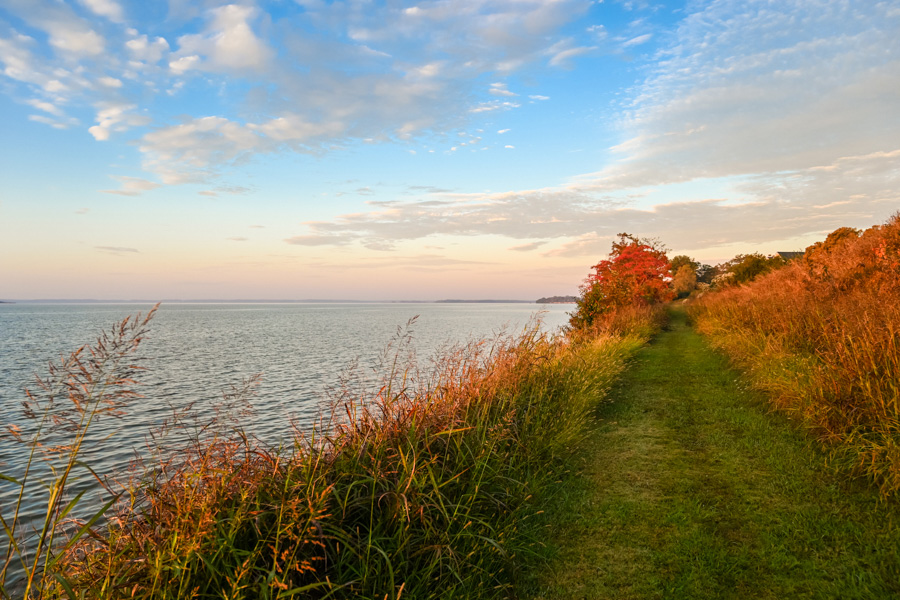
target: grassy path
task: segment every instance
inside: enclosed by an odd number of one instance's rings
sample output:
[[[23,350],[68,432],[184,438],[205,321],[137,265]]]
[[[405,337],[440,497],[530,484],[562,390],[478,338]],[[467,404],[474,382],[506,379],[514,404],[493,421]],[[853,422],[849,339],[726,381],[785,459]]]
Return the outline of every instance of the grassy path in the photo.
[[[559,548],[557,559],[537,580],[525,584],[523,596],[537,599],[760,598],[900,598],[900,502],[883,503],[863,484],[849,483],[832,474],[808,437],[777,415],[769,414],[761,398],[741,386],[738,376],[689,326],[683,312],[675,310],[670,327],[642,352],[599,413],[600,422],[575,476],[552,515],[551,539]]]

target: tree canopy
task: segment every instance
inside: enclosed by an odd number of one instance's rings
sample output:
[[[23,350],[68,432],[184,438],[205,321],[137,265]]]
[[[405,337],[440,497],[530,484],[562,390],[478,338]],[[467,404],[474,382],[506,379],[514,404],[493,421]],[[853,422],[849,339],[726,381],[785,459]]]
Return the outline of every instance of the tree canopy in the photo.
[[[651,304],[672,299],[673,295],[669,285],[671,274],[665,248],[656,240],[642,239],[627,233],[621,233],[613,244],[609,258],[593,266],[591,272],[580,287],[580,295],[576,302],[577,310],[571,315],[570,324],[577,328],[590,326],[597,317],[620,307],[632,305]]]
[[[722,286],[743,284],[752,281],[757,277],[785,265],[785,261],[778,255],[767,256],[760,253],[746,254],[739,254],[729,261],[718,266],[719,274],[716,279],[717,284]]]

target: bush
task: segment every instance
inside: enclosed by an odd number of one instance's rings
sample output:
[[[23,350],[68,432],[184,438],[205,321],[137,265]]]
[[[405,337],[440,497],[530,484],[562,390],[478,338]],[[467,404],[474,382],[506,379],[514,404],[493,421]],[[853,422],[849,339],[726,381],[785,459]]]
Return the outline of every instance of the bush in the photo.
[[[590,328],[594,321],[615,310],[631,306],[645,306],[670,300],[674,297],[668,282],[670,277],[669,264],[664,248],[655,241],[642,239],[623,232],[613,244],[609,258],[592,267],[593,273],[589,274],[580,288],[581,293],[576,302],[576,311],[571,315],[570,325],[573,329]]]

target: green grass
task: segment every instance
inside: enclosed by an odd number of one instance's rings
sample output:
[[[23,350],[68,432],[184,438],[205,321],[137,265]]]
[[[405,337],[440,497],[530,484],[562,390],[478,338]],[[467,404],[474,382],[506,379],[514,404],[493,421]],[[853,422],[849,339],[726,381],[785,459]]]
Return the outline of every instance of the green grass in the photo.
[[[575,598],[755,598],[900,598],[900,507],[896,501],[885,501],[865,483],[849,481],[828,469],[826,457],[801,429],[767,409],[765,399],[749,389],[722,356],[715,354],[689,326],[682,310],[673,310],[670,327],[643,350],[597,413],[598,425],[577,465],[577,473],[561,488],[553,513],[546,515],[546,538],[556,557],[547,568],[533,571],[522,585],[521,597],[549,600]]]

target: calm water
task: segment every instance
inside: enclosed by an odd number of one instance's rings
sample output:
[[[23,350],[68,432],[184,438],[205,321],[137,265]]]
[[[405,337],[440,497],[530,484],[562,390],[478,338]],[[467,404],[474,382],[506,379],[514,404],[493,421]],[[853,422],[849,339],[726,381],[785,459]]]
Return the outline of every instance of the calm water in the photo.
[[[411,318],[419,316],[411,331],[420,366],[426,367],[438,348],[503,331],[519,331],[534,314],[543,309],[543,329],[552,331],[565,323],[570,306],[521,304],[440,304],[164,304],[151,323],[151,330],[140,351],[149,370],[141,374],[140,391],[144,397],[131,405],[124,419],[105,419],[100,423],[87,460],[98,472],[109,472],[127,465],[135,449],[141,449],[148,429],[162,421],[173,408],[194,402],[201,413],[221,398],[222,389],[258,372],[263,375],[254,404],[256,416],[243,424],[251,432],[272,445],[288,438],[291,418],[303,426],[315,420],[326,388],[338,384],[340,374],[356,359],[363,372],[372,373],[386,345]],[[150,305],[80,304],[0,304],[0,424],[23,423],[18,410],[24,386],[33,386],[35,373],[45,374],[47,362],[94,340],[99,331],[138,311],[146,313]],[[0,472],[17,475],[25,458],[23,449],[0,439]],[[10,499],[8,485],[0,480],[0,503],[8,507]],[[89,479],[80,484],[90,488]]]

